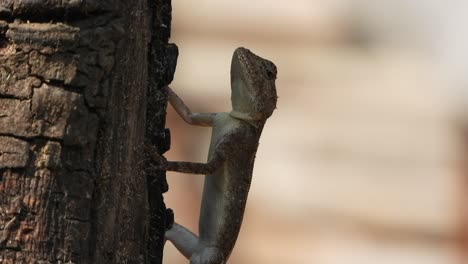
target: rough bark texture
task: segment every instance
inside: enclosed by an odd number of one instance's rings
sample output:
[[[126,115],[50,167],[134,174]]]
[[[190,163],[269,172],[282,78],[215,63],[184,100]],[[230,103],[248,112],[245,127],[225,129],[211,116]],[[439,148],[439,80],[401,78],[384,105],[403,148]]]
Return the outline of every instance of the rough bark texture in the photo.
[[[164,129],[166,96],[160,89],[172,80],[177,52],[173,46],[167,46],[170,27],[170,1],[150,0],[0,0],[0,263],[161,263],[165,208],[162,198],[162,191],[168,190],[164,175],[146,175],[144,146],[145,134],[161,152],[168,149],[168,134]]]
[[[154,10],[151,17],[151,41],[148,55],[149,63],[149,69],[148,102],[146,116],[147,114],[146,131],[147,141],[156,147],[159,153],[164,153],[170,148],[170,135],[168,129],[164,129],[167,101],[167,94],[162,88],[171,82],[174,75],[178,53],[177,45],[167,43],[170,37],[171,13],[171,0],[158,0],[156,1],[150,1],[150,10]],[[148,251],[149,263],[156,264],[162,262],[163,236],[166,227],[170,225],[172,219],[166,216],[166,212],[161,193],[169,191],[164,171],[155,175],[147,175],[148,189],[148,198],[150,210],[149,227],[149,236]]]

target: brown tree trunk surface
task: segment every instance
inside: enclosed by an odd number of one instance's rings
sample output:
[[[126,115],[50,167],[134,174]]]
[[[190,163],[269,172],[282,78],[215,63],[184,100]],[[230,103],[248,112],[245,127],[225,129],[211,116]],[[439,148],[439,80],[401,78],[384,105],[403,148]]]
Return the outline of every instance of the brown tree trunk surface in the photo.
[[[166,102],[166,96],[161,88],[172,80],[177,54],[176,46],[167,44],[170,29],[171,9],[169,0],[0,0],[0,263],[162,263],[162,239],[165,223],[165,208],[161,193],[167,190],[164,174],[149,175],[145,172],[146,162],[143,143],[150,140],[162,153],[168,149],[168,133],[164,129]]]

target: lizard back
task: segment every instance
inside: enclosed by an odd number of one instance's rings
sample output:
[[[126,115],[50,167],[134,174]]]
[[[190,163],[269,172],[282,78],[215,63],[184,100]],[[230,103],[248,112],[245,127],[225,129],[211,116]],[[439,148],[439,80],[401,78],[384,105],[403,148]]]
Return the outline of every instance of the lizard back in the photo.
[[[242,222],[248,194],[251,182],[255,156],[258,146],[258,141],[261,131],[247,122],[233,117],[226,113],[219,113],[215,119],[213,127],[209,157],[221,140],[228,140],[230,143],[225,154],[228,158],[223,163],[214,173],[205,176],[205,180],[200,217],[199,227],[200,235],[200,244],[204,246],[213,246],[222,249],[226,255],[230,254],[237,238]]]

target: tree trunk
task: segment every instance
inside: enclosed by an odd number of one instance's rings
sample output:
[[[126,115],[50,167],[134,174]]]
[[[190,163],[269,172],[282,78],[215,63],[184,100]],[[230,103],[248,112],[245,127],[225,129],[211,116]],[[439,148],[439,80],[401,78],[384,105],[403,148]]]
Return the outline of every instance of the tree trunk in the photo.
[[[162,192],[168,190],[164,174],[147,175],[143,142],[151,141],[161,153],[168,149],[168,132],[164,130],[166,98],[162,88],[172,80],[177,54],[176,46],[168,44],[171,14],[170,0],[0,0],[0,263],[161,263],[163,234],[166,220]]]

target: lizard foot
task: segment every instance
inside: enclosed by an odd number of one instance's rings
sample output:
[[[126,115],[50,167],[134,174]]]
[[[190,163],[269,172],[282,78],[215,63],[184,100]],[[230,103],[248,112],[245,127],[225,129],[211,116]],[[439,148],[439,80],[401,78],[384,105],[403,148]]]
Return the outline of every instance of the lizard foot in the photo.
[[[153,145],[148,143],[144,145],[144,147],[148,155],[148,158],[152,161],[159,165],[165,165],[167,164],[167,160],[162,156],[158,153],[158,149]]]

